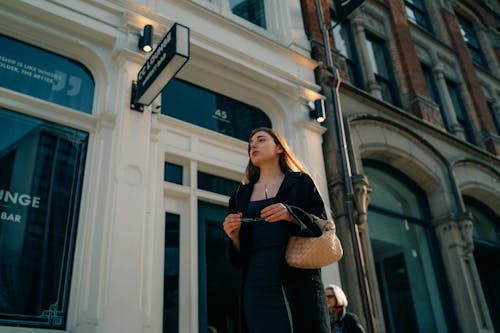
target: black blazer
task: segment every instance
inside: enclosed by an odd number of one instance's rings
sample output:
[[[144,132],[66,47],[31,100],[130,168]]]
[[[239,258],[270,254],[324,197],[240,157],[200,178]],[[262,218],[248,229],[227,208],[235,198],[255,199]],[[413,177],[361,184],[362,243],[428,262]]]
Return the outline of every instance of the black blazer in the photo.
[[[320,269],[301,269],[290,267],[283,257],[281,267],[282,284],[291,309],[294,333],[329,333],[329,318],[326,299]],[[324,203],[311,177],[304,173],[287,171],[276,196],[276,202],[290,206],[300,208],[305,212],[304,216],[298,216],[300,220],[300,227],[294,223],[289,223],[293,233],[297,235],[310,236],[320,235],[321,231],[307,214],[312,214],[322,218],[326,218]],[[242,277],[244,282],[249,255],[249,242],[251,223],[243,223],[239,231],[240,243],[240,252],[236,251],[234,247],[230,245],[230,259],[235,266],[241,269]],[[234,213],[242,212],[246,216],[249,201],[254,188],[255,180],[239,187],[230,199],[228,213]],[[245,326],[242,321],[240,326],[245,333]],[[243,318],[241,311],[241,300],[240,303],[240,318]]]

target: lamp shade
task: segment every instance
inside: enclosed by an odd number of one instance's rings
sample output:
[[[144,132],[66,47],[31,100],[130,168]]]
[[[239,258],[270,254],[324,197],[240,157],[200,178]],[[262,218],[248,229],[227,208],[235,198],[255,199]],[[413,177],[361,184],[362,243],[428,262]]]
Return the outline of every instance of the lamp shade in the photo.
[[[145,25],[139,39],[139,48],[143,51],[148,53],[152,51],[153,47],[152,47],[153,27],[152,25]]]

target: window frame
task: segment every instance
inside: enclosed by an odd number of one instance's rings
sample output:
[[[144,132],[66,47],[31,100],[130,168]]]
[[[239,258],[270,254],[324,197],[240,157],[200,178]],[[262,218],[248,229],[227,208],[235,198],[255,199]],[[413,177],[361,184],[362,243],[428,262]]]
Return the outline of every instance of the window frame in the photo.
[[[368,158],[362,160],[363,168],[368,167],[386,174],[412,189],[416,197],[421,217],[414,217],[405,214],[401,214],[379,206],[370,205],[368,213],[370,216],[370,211],[381,214],[386,214],[389,218],[403,219],[410,223],[424,228],[427,244],[431,253],[439,253],[439,242],[432,226],[429,221],[431,221],[431,213],[426,192],[412,179],[408,175],[386,163],[375,159]],[[446,326],[449,331],[455,331],[458,329],[456,325],[457,321],[453,312],[444,310],[452,305],[452,298],[445,279],[446,274],[442,256],[438,255],[433,257],[431,265],[434,271],[435,281],[439,291],[439,297],[442,308]],[[376,194],[372,192],[372,195]]]
[[[381,87],[382,99],[387,102],[397,107],[401,107],[402,106],[399,89],[395,78],[388,46],[387,40],[383,39],[368,31],[365,34],[367,45],[368,57],[370,58],[366,60],[372,63],[373,74],[377,82]],[[382,59],[384,63],[383,65],[387,72],[387,77],[385,77],[377,71],[373,64],[377,65],[377,56],[376,51],[370,44],[377,46],[381,53]],[[384,91],[384,87],[388,87],[388,92],[390,96],[390,100],[387,99],[387,95]],[[369,51],[373,51],[373,53]]]
[[[460,87],[460,84],[447,78],[445,80],[449,95],[453,105],[455,115],[458,125],[460,125],[464,132],[465,140],[470,143],[476,145],[477,143],[472,125],[466,109],[464,103],[463,98]]]
[[[433,28],[431,23],[429,19],[429,15],[423,0],[405,0],[404,2],[406,14],[409,21],[427,31],[433,34]],[[409,16],[408,12],[409,10],[415,14],[415,21]]]
[[[337,53],[343,56],[346,62],[347,66],[348,73],[352,85],[364,90],[365,88],[363,76],[361,68],[359,53],[355,42],[354,35],[352,30],[352,26],[348,20],[339,24],[333,20],[331,20],[331,24],[334,28],[330,31],[335,42],[337,42],[336,36],[341,37],[341,31],[343,28],[347,35],[347,40],[342,39],[347,45],[348,50],[344,53],[341,49],[337,47],[337,43],[333,49],[333,52]],[[349,53],[349,49],[353,55],[345,54],[345,53]]]
[[[234,0],[224,0],[227,1],[227,2],[229,10],[232,14],[256,26],[265,30],[269,30],[269,11],[265,1],[263,0],[254,0],[252,1],[259,1],[262,8],[263,16],[262,25],[255,22],[255,21],[235,13],[231,3]],[[252,0],[243,0],[240,4],[247,3]]]
[[[45,189],[47,203],[44,211],[29,212],[26,225],[25,238],[29,240],[30,228],[34,239],[39,233],[34,234],[33,230],[40,229],[41,223],[35,221],[57,216],[61,212],[56,208],[59,201],[55,198],[66,197],[69,205],[65,221],[60,221],[60,225],[50,225],[46,222],[47,226],[43,228],[43,250],[49,254],[59,244],[55,243],[45,244],[46,238],[64,238],[62,246],[63,252],[59,262],[55,262],[51,267],[59,264],[60,270],[59,274],[46,284],[58,284],[55,291],[56,298],[50,306],[38,314],[9,313],[5,311],[0,317],[0,326],[14,326],[40,328],[54,330],[63,330],[67,328],[71,295],[71,286],[72,278],[75,268],[73,264],[76,256],[76,247],[85,178],[85,172],[89,150],[90,132],[72,127],[73,126],[43,119],[36,116],[17,111],[13,111],[6,107],[0,107],[0,109],[19,115],[21,120],[26,118],[40,124],[33,130],[29,132],[39,136],[36,157],[34,164],[34,172],[41,172],[45,168],[49,168],[54,174],[58,168],[63,168],[68,165],[68,150],[64,150],[64,141],[70,141],[76,148],[72,178],[72,186],[67,186],[71,191],[61,196],[60,190],[66,187],[50,182],[48,186],[44,185],[36,173],[32,173],[33,180],[38,179],[30,186],[38,186],[40,192]],[[49,139],[55,140],[54,148],[60,153],[49,153]],[[40,278],[42,282],[46,280],[46,276],[40,271]],[[42,138],[46,138],[46,145],[42,145]],[[60,160],[55,159],[60,154]],[[13,185],[9,183],[9,189]],[[62,177],[61,173],[56,174]]]
[[[480,42],[478,37],[474,29],[474,25],[468,20],[461,15],[457,14],[457,18],[459,26],[464,42],[467,46],[469,53],[474,64],[486,70],[489,70],[489,66]]]
[[[439,107],[441,116],[445,129],[450,133],[451,129],[446,112],[445,108],[443,106],[442,100],[433,75],[432,70],[427,64],[421,63],[422,71],[424,75],[424,79],[431,98]]]

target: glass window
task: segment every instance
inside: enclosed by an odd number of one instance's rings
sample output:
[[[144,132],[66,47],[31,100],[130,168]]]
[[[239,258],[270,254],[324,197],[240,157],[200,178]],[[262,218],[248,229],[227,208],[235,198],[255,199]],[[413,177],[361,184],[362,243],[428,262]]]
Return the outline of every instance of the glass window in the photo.
[[[266,21],[264,4],[264,0],[230,0],[230,7],[232,12],[236,15],[243,18],[248,21],[252,23],[265,29],[266,27]]]
[[[445,110],[442,105],[440,96],[431,70],[427,65],[421,64],[422,69],[424,76],[427,88],[429,92],[431,99],[439,106],[442,119],[446,130],[449,131],[451,130],[448,121],[448,119],[445,114],[444,115]]]
[[[333,32],[335,44],[336,48],[341,55],[345,58],[347,64],[349,77],[352,84],[359,88],[363,89],[362,79],[360,67],[358,57],[351,26],[350,24],[346,23],[335,25],[336,24],[335,20],[330,23],[334,26]]]
[[[231,264],[227,255],[229,243],[227,237],[223,231],[222,224],[227,213],[227,207],[210,203],[198,201],[198,245],[199,295],[199,332],[216,332],[223,333],[238,332],[236,316],[237,316],[240,275],[239,271]]]
[[[363,160],[363,166],[373,190],[368,215],[368,224],[373,253],[386,327],[388,333],[405,332],[425,333],[430,332],[448,332],[447,322],[453,322],[448,320],[442,295],[442,291],[446,281],[440,278],[444,275],[436,267],[440,261],[436,254],[435,241],[432,237],[432,227],[428,222],[428,211],[425,195],[416,184],[388,165],[370,160]]]
[[[490,101],[487,102],[488,106],[489,111],[490,110],[497,134],[500,134],[500,121],[499,117],[496,112],[494,107],[494,103]]]
[[[12,90],[90,114],[92,110],[94,91],[94,82],[92,77],[85,67],[74,61],[8,37],[0,35],[0,86]]]
[[[198,187],[201,189],[229,196],[233,194],[235,190],[241,183],[233,180],[213,175],[200,171],[198,173]]]
[[[263,126],[268,127],[272,127],[271,122],[265,113],[257,108],[225,96],[177,79],[173,79],[162,92],[162,100],[161,113],[241,140],[247,141],[251,132],[254,128]]]
[[[500,332],[500,291],[498,287],[498,281],[500,281],[500,265],[492,263],[500,263],[500,217],[491,209],[479,200],[468,196],[463,196],[465,207],[468,212],[472,213],[474,226],[473,230],[474,250],[473,254],[480,279],[482,288],[493,324],[495,332]]]
[[[480,201],[472,197],[466,196],[463,197],[466,210],[472,214],[474,219],[474,223],[473,236],[475,241],[489,244],[494,246],[496,245],[500,246],[500,224],[493,221],[500,221],[500,220],[491,209]]]
[[[464,131],[465,138],[469,143],[475,144],[475,140],[473,130],[465,108],[461,94],[460,89],[460,85],[452,81],[446,80],[447,87],[452,101],[456,116],[458,124],[462,127]]]
[[[426,8],[423,0],[405,0],[405,9],[407,14],[408,20],[430,32],[432,32],[432,28]]]
[[[164,301],[163,332],[166,333],[179,333],[179,253],[180,244],[179,240],[180,230],[180,216],[176,214],[167,213],[165,215],[165,246],[164,269]]]
[[[386,42],[370,35],[366,36],[368,52],[375,77],[382,90],[382,98],[386,101],[396,106],[401,106],[399,94],[394,77]]]
[[[485,58],[478,39],[473,26],[469,21],[458,15],[458,20],[463,38],[467,46],[472,59],[474,63],[488,70],[488,65]]]
[[[164,167],[164,181],[170,182],[182,185],[183,183],[183,167],[180,165],[175,164],[167,162],[165,162]]]
[[[66,324],[72,267],[78,221],[80,200],[88,137],[88,133],[0,108],[0,290],[0,325],[26,326],[64,329]]]

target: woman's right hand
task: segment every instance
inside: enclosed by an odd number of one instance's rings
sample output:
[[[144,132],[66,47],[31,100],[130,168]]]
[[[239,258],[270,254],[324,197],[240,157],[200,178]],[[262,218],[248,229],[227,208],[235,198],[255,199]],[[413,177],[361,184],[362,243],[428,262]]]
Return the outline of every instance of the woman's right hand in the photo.
[[[240,231],[242,220],[241,222],[242,217],[242,213],[237,213],[239,214],[228,214],[225,219],[223,223],[223,227],[224,231],[227,235],[235,244],[239,244],[239,229]]]

